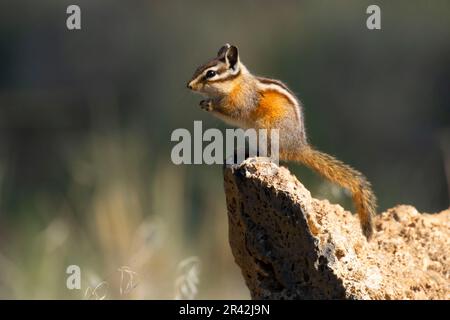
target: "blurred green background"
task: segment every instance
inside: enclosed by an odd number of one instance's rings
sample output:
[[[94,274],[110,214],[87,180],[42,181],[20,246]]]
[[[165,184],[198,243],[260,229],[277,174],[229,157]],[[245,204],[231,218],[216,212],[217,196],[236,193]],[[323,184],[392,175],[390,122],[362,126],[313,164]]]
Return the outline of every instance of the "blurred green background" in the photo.
[[[61,1],[3,0],[0,4],[0,298],[67,298],[74,299],[109,298],[169,299],[178,298],[249,298],[249,294],[228,246],[228,230],[221,165],[172,165],[170,133],[177,128],[193,129],[193,120],[204,120],[204,127],[228,127],[198,108],[200,97],[189,93],[185,86],[197,66],[212,57],[225,41],[240,47],[241,59],[253,73],[284,80],[304,103],[307,129],[312,143],[365,173],[374,186],[381,211],[400,203],[414,205],[420,212],[437,212],[449,207],[450,142],[450,1],[221,1]],[[353,209],[347,195],[304,168],[289,163],[290,168],[317,198],[325,198]],[[382,9],[382,31],[369,31],[366,27],[366,7],[377,3]],[[69,31],[66,27],[66,9],[69,4],[79,4],[82,14],[82,31]],[[72,264],[80,266],[82,275],[81,290],[67,290],[65,269]]]

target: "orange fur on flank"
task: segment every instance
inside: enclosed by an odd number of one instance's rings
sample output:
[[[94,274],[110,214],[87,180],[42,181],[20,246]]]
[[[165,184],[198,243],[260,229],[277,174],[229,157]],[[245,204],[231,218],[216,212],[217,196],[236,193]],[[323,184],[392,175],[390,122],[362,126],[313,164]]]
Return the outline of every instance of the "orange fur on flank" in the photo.
[[[253,122],[258,123],[261,127],[266,128],[273,128],[271,127],[286,115],[286,106],[290,105],[288,99],[279,93],[274,90],[268,90],[262,93],[258,106],[250,113],[250,117]]]

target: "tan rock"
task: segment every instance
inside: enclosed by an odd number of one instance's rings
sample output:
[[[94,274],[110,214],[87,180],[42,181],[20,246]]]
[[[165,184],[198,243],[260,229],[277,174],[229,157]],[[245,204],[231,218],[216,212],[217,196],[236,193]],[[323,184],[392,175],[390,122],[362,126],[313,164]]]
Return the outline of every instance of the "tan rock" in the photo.
[[[326,200],[318,200],[311,197],[310,193],[287,169],[257,158],[249,158],[240,165],[229,166],[224,169],[225,188],[228,210],[230,243],[236,262],[240,267],[253,299],[320,299],[324,298],[349,299],[450,299],[450,262],[448,257],[450,250],[450,209],[437,214],[420,214],[413,206],[399,205],[375,217],[375,231],[373,239],[368,243],[362,234],[357,217],[339,206],[331,204]]]

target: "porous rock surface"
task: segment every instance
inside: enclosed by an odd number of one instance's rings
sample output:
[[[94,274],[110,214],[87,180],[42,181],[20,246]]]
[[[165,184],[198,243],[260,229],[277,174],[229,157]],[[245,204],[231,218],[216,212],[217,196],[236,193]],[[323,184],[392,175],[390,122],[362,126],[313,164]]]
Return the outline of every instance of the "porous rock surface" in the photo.
[[[253,299],[450,299],[450,263],[448,255],[450,251],[450,209],[437,214],[419,213],[414,207],[405,205],[397,206],[375,217],[375,230],[373,239],[368,243],[361,232],[358,218],[338,205],[331,204],[326,200],[319,200],[312,198],[309,191],[286,169],[260,158],[249,158],[239,165],[229,165],[224,168],[224,181],[229,221],[229,240],[235,260],[240,268]]]

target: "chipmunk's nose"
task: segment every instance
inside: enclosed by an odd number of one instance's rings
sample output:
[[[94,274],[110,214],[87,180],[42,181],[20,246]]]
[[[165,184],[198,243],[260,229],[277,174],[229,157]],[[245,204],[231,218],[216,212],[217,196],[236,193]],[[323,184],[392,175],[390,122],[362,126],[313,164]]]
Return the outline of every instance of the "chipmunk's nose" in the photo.
[[[192,89],[192,84],[191,86],[190,82],[187,83],[187,88],[190,89]]]

